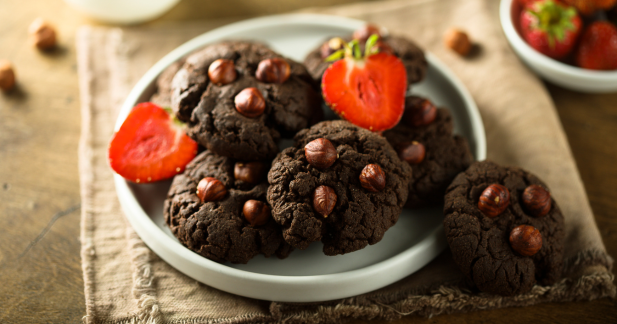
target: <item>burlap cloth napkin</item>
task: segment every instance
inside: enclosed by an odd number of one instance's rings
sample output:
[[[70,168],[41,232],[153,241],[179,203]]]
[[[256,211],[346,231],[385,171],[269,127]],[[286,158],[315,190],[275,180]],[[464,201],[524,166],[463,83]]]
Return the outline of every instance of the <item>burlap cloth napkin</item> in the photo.
[[[356,297],[323,303],[295,304],[254,300],[216,290],[183,275],[151,252],[128,224],[120,208],[106,156],[107,147],[120,106],[128,92],[142,74],[157,60],[172,49],[190,38],[227,22],[222,21],[149,29],[127,29],[81,28],[77,42],[83,121],[79,155],[82,203],[82,255],[87,313],[85,320],[90,323],[190,323],[293,322],[322,323],[351,318],[364,319],[394,319],[409,314],[432,315],[503,307],[531,305],[549,301],[588,300],[615,295],[616,291],[611,272],[612,260],[606,253],[565,135],[552,102],[542,83],[519,61],[506,42],[498,21],[498,0],[439,1],[408,0],[368,3],[310,11],[354,17],[386,26],[393,33],[409,36],[444,61],[462,80],[478,104],[486,129],[489,159],[505,164],[523,167],[538,175],[548,183],[566,218],[565,279],[551,287],[536,286],[528,294],[511,297],[501,297],[469,290],[447,251],[417,273],[385,288]],[[462,59],[443,47],[440,36],[451,26],[463,26],[481,47],[473,58]]]

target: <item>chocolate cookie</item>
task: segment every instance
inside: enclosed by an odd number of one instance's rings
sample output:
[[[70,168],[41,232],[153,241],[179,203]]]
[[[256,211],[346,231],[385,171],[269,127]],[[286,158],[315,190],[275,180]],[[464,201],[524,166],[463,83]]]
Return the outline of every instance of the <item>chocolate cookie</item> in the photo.
[[[408,85],[419,82],[424,78],[428,65],[423,50],[417,46],[414,42],[403,37],[393,36],[384,36],[383,41],[391,50],[394,55],[400,58],[406,69],[408,82]],[[305,59],[304,64],[308,71],[315,81],[320,83],[324,72],[332,62],[325,61],[327,51],[323,53],[321,49],[324,45],[322,45],[309,53]],[[351,40],[351,37],[347,37],[345,41]]]
[[[331,255],[349,253],[379,242],[387,230],[396,223],[406,199],[411,170],[409,165],[399,160],[396,153],[383,137],[342,120],[323,122],[298,133],[295,138],[295,146],[284,150],[274,159],[268,178],[270,185],[268,192],[268,201],[272,207],[273,218],[283,227],[283,235],[288,244],[304,250],[312,242],[321,240],[324,244],[324,254]]]
[[[220,155],[243,160],[261,160],[273,158],[278,151],[277,141],[282,136],[292,136],[298,131],[309,126],[321,118],[321,97],[314,89],[314,84],[303,65],[283,57],[261,44],[248,42],[230,41],[208,46],[189,56],[183,66],[176,74],[172,83],[172,107],[178,118],[188,124],[188,134],[203,146]],[[267,61],[261,69],[259,67],[263,61]]]
[[[563,263],[564,219],[556,203],[546,191],[546,185],[535,176],[519,168],[513,167],[503,167],[488,161],[474,163],[463,173],[459,174],[448,188],[445,198],[444,215],[444,229],[454,260],[462,271],[481,291],[508,296],[528,292],[536,282],[542,285],[552,285],[560,279]],[[531,197],[528,187],[533,189]]]
[[[430,107],[434,110],[434,120],[427,125],[412,126],[408,117],[410,110],[418,108],[419,102],[425,99],[418,97],[407,97],[406,102],[406,111],[401,122],[397,126],[383,134],[391,145],[399,152],[401,158],[410,162],[413,170],[413,175],[409,185],[409,196],[405,207],[413,208],[438,205],[443,202],[443,197],[447,187],[458,174],[467,169],[474,159],[465,138],[458,135],[453,135],[453,120],[448,110],[441,108]],[[424,146],[414,151],[413,145]]]
[[[248,178],[238,176],[237,165],[232,159],[219,156],[206,150],[198,155],[187,167],[184,173],[175,176],[164,204],[164,214],[166,222],[179,241],[193,251],[209,259],[219,262],[245,263],[260,253],[268,257],[273,254],[280,258],[286,258],[293,249],[283,239],[280,226],[269,216],[260,220],[263,225],[251,226],[244,210],[245,203],[250,200],[265,202],[268,185],[265,179],[266,169],[262,168],[262,176],[255,174]],[[211,177],[220,181],[219,187],[212,186],[206,190],[202,190],[201,195],[206,195],[206,202],[202,202],[198,194],[198,184],[206,177]],[[263,216],[268,216],[267,209]]]
[[[179,69],[181,68],[184,61],[183,61],[173,63],[161,73],[157,79],[156,83],[157,87],[156,93],[151,96],[150,101],[162,107],[171,107],[172,86],[172,82],[173,78]]]

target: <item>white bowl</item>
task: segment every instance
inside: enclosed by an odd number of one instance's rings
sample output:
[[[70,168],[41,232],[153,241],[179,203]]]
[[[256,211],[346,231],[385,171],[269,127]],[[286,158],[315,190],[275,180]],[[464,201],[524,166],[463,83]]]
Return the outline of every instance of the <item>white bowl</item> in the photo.
[[[157,18],[175,6],[181,0],[64,0],[78,10],[98,20],[109,23],[118,24],[136,24],[148,21]]]
[[[183,273],[212,287],[235,294],[258,299],[292,302],[314,302],[349,297],[375,290],[395,282],[420,269],[443,251],[447,245],[443,231],[443,207],[438,207],[412,210],[404,209],[397,223],[387,231],[381,242],[356,252],[331,257],[323,255],[321,243],[315,242],[306,250],[293,252],[287,259],[267,258],[260,255],[243,265],[217,263],[200,256],[180,244],[166,225],[163,215],[163,203],[171,182],[165,181],[149,184],[132,184],[115,174],[115,184],[118,197],[127,218],[139,236],[158,256]],[[253,19],[218,28],[195,38],[175,49],[153,66],[138,82],[127,97],[120,112],[115,129],[119,128],[133,106],[148,99],[153,94],[157,76],[169,65],[204,45],[226,39],[249,39],[266,43],[285,56],[302,62],[306,54],[330,36],[349,34],[366,22],[347,18],[307,14],[291,14]],[[454,119],[456,132],[467,138],[475,158],[480,161],[486,159],[486,140],[483,125],[475,102],[462,83],[447,67],[431,54],[427,53],[429,65],[426,78],[412,88],[413,93],[431,98],[437,105],[449,108]]]
[[[500,19],[503,30],[510,44],[516,53],[523,61],[528,66],[536,73],[548,81],[569,89],[585,92],[600,93],[613,92],[617,91],[617,71],[597,71],[580,68],[563,63],[548,57],[538,52],[529,46],[522,38],[519,33],[518,26],[518,22],[519,18],[517,13],[520,12],[520,4],[515,0],[501,0],[500,7]]]

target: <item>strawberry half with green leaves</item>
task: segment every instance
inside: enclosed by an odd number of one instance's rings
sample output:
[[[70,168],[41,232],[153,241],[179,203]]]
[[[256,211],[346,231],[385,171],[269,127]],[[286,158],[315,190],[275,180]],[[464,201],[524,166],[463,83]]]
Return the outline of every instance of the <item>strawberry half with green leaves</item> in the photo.
[[[578,48],[576,58],[577,65],[583,68],[597,70],[613,70],[617,69],[617,27],[606,21],[596,21],[588,26],[584,33]]]
[[[372,35],[366,42],[364,55],[362,54],[357,40],[353,40],[349,44],[345,44],[343,49],[332,54],[327,60],[337,60],[324,72],[322,80],[322,90],[325,102],[341,117],[356,125],[376,132],[386,130],[395,126],[401,118],[404,111],[404,101],[407,88],[407,76],[405,66],[396,56],[388,53],[379,53],[378,35]]]
[[[198,144],[186,135],[178,121],[164,109],[150,102],[136,105],[118,130],[114,135],[110,143],[108,152],[109,162],[113,170],[127,180],[138,183],[153,182],[169,178],[183,171],[188,163],[197,155]]]
[[[558,60],[563,58],[569,54],[572,50],[580,33],[582,23],[580,18],[574,7],[564,5],[552,0],[536,1],[528,6],[521,12],[520,21],[522,36],[531,47],[545,55]]]

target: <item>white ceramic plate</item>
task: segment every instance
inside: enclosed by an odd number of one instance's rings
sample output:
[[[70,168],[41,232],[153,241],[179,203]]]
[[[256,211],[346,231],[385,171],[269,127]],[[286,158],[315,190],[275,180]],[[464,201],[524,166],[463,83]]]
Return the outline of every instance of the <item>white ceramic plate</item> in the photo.
[[[441,252],[446,246],[442,225],[443,216],[440,208],[417,210],[404,210],[397,224],[388,231],[380,243],[346,255],[331,257],[325,256],[321,251],[323,246],[318,242],[314,243],[305,251],[296,250],[285,260],[257,256],[245,265],[219,264],[202,257],[181,245],[166,226],[162,214],[164,200],[171,181],[142,185],[127,183],[122,177],[115,175],[117,193],[127,218],[145,243],[158,255],[176,269],[197,280],[213,287],[235,294],[260,299],[291,302],[308,302],[329,300],[349,297],[378,289],[405,277],[423,267]],[[250,39],[264,42],[282,54],[301,62],[307,53],[329,36],[349,34],[365,22],[339,17],[301,14],[276,16],[249,20],[220,28],[204,34],[186,43],[170,53],[151,68],[137,84],[125,101],[116,124],[116,131],[136,103],[148,100],[154,90],[155,78],[171,63],[204,45],[226,39]],[[413,87],[413,92],[429,97],[439,105],[450,108],[454,118],[457,132],[467,138],[476,159],[485,160],[486,144],[483,125],[475,103],[460,81],[440,62],[428,52],[429,69],[426,79],[420,84]]]

